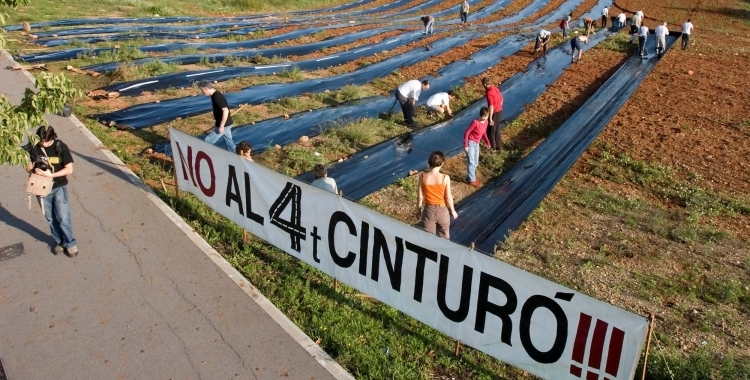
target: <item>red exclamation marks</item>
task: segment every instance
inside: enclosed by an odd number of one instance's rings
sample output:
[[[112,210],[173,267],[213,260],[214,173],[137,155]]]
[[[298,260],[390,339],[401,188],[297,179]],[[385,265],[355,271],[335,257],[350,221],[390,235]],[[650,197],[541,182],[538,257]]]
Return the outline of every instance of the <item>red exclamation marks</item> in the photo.
[[[592,317],[581,312],[572,354],[572,360],[581,364],[582,365],[583,363],[587,340],[588,340],[588,334],[592,320]],[[582,374],[582,368],[571,363],[570,373],[580,378]]]
[[[595,369],[599,369],[600,368],[606,334],[608,327],[608,323],[601,320],[597,320],[594,331],[590,348],[588,366]],[[590,371],[587,374],[587,380],[597,380],[599,375]]]
[[[615,327],[613,327],[608,350],[608,356],[605,371],[608,374],[617,377],[625,333],[621,330]]]

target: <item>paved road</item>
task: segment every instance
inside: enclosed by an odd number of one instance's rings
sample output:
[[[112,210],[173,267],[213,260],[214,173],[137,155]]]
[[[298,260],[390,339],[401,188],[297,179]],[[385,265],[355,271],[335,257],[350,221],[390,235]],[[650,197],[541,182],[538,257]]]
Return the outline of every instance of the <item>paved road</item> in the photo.
[[[49,121],[73,152],[75,173],[70,178],[69,192],[74,230],[80,252],[76,258],[52,255],[49,245],[54,244],[39,208],[33,204],[30,210],[22,188],[26,175],[19,167],[0,166],[0,357],[9,380],[42,379],[343,379],[352,378],[261,295],[173,213],[117,164],[118,160],[96,142],[94,137],[74,119],[50,116]],[[32,83],[23,73],[4,69],[13,64],[4,53],[0,58],[0,82],[4,93],[14,102],[20,101],[23,90]]]

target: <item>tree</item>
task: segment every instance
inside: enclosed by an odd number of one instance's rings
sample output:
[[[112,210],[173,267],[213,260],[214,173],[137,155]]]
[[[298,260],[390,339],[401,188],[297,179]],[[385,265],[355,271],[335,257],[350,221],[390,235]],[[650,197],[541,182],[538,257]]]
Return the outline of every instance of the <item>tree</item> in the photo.
[[[70,80],[63,74],[54,74],[43,71],[36,79],[36,93],[27,87],[21,104],[16,106],[10,103],[5,95],[0,96],[0,164],[25,165],[29,159],[27,152],[21,147],[24,137],[28,137],[29,141],[36,142],[36,135],[31,132],[40,125],[48,125],[43,116],[48,113],[60,113],[69,99],[79,97],[83,95],[82,91],[75,88]],[[28,4],[28,0],[0,0],[0,7],[8,7],[15,8],[19,5]],[[0,50],[5,48],[4,30],[0,28]],[[0,12],[0,25],[4,25],[8,15]]]

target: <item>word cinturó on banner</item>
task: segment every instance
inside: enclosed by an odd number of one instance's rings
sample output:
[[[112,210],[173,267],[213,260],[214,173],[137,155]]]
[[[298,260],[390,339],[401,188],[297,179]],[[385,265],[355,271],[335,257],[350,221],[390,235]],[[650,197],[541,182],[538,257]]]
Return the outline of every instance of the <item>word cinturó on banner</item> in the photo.
[[[498,260],[392,219],[331,193],[285,176],[171,128],[170,133],[178,184],[181,190],[190,192],[214,210],[266,241],[327,274],[478,350],[546,379],[588,379],[616,380],[633,378],[647,332],[648,322],[644,317],[625,311],[504,263]]]

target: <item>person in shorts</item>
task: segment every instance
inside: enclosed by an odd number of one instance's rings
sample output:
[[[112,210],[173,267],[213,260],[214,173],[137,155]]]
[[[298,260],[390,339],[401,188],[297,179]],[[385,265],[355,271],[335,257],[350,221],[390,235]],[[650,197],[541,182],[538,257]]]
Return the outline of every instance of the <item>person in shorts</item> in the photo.
[[[451,188],[451,181],[449,176],[440,172],[442,166],[445,161],[445,155],[440,151],[433,151],[430,155],[428,161],[429,170],[419,175],[418,181],[417,216],[420,217],[419,227],[430,233],[435,234],[446,239],[450,239],[450,235],[449,231],[451,218],[456,219],[458,214],[455,210]]]
[[[577,62],[575,57],[576,55],[576,49],[578,53],[578,61],[580,61],[582,54],[582,49],[583,45],[580,43],[582,42],[586,44],[588,43],[588,36],[583,35],[581,36],[577,36],[571,39],[572,62],[573,63]]]

